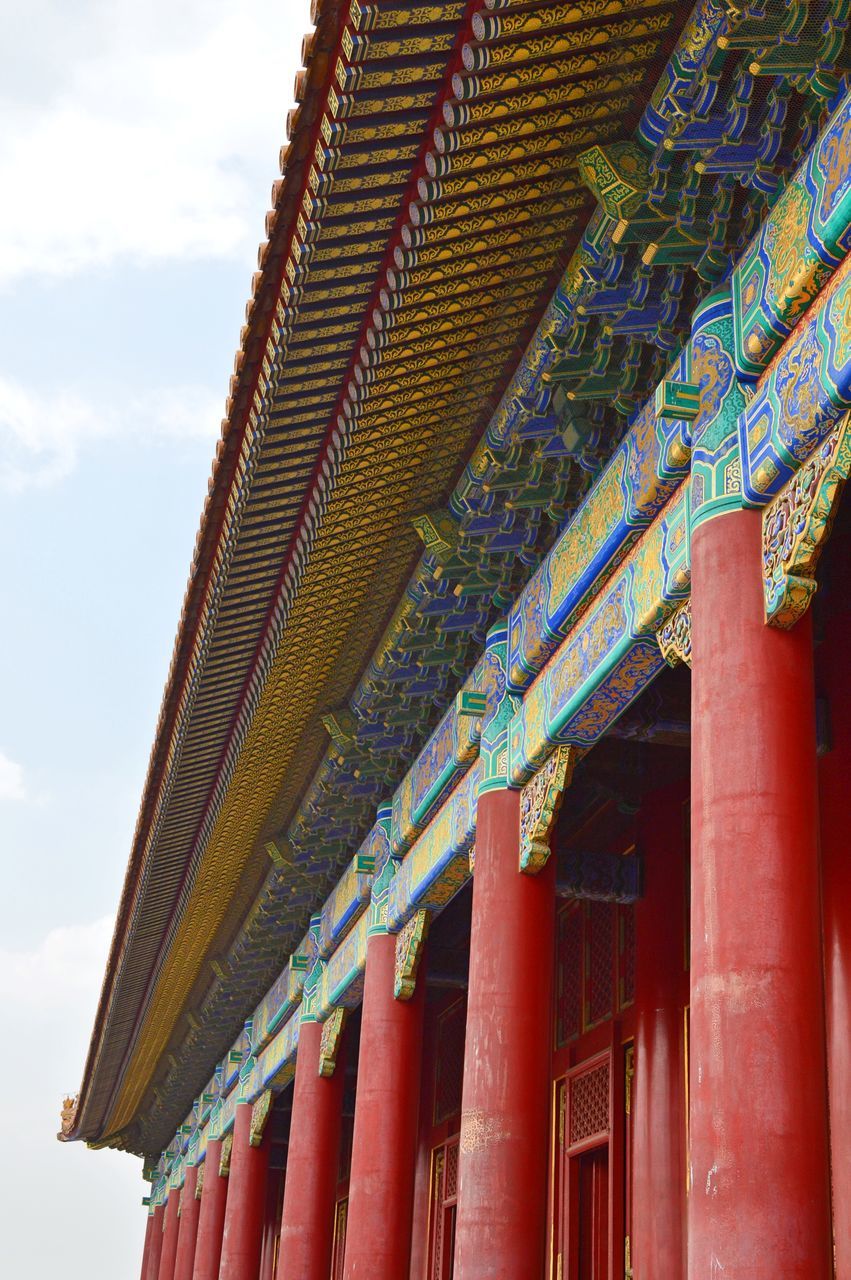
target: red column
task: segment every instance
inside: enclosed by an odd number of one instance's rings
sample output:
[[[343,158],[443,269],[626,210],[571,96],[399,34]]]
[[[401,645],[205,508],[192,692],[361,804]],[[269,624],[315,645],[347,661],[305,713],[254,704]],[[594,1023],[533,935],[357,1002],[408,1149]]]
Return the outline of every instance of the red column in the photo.
[[[418,1134],[413,1206],[410,1263],[407,1280],[424,1280],[427,1265],[431,1187],[431,1128],[433,1115],[434,1063],[436,1032],[436,1021],[433,1010],[427,1007],[424,1020],[424,1037],[418,1123]]]
[[[228,1191],[219,1274],[219,1280],[257,1280],[262,1242],[266,1181],[268,1169],[268,1142],[264,1141],[258,1146],[251,1146],[249,1138],[253,1107],[248,1102],[236,1106]]]
[[[192,1280],[200,1203],[195,1194],[196,1190],[198,1170],[196,1166],[189,1166],[186,1170],[186,1174],[181,1203],[178,1239],[174,1270],[174,1280]]]
[[[180,1200],[180,1191],[177,1187],[169,1190],[165,1211],[162,1248],[158,1274],[158,1280],[173,1280],[179,1225],[178,1211]]]
[[[148,1212],[147,1217],[140,1280],[147,1280],[148,1276],[148,1267],[154,1223],[154,1216],[153,1212]]]
[[[399,1280],[407,1274],[410,1249],[422,1048],[425,980],[420,976],[411,1000],[394,999],[396,937],[377,932],[368,939],[363,1003],[344,1265],[344,1280]]]
[[[501,789],[481,795],[478,804],[468,1003],[461,1130],[455,1273],[462,1280],[540,1280],[544,1267],[547,1202],[552,1008],[551,1003],[555,909],[555,859],[535,876],[519,872],[519,793]]]
[[[342,1051],[339,1056],[336,1070],[330,1078],[319,1075],[319,1056],[322,1028],[318,1022],[303,1021],[300,1028],[285,1182],[277,1280],[328,1280],[332,1253],[335,1197],[338,1173],[344,1078]]]
[[[158,1280],[163,1243],[163,1221],[165,1213],[165,1205],[157,1205],[154,1211],[151,1232],[151,1242],[147,1260],[147,1273],[146,1280]]]
[[[806,617],[787,633],[763,624],[760,512],[741,511],[709,519],[694,532],[692,547],[692,844],[689,1275],[694,1280],[762,1280],[779,1268],[786,1280],[824,1280],[831,1267],[821,945],[811,619]]]
[[[220,1175],[219,1170],[222,1151],[222,1140],[209,1140],[207,1146],[203,1177],[203,1187],[201,1196],[193,1273],[193,1280],[218,1280],[228,1188],[228,1178]]]
[[[639,843],[644,856],[645,880],[643,897],[635,906],[636,950],[635,1001],[635,1073],[632,1097],[633,1126],[631,1254],[634,1280],[684,1280],[686,1263],[686,1129],[684,1060],[685,950],[685,873],[686,839],[684,804],[688,794],[687,785],[677,784],[646,796],[639,819]]]
[[[845,538],[830,546],[829,611],[819,652],[819,678],[829,704],[830,750],[820,759],[821,834],[822,838],[828,1068],[834,1223],[837,1280],[851,1279],[851,857],[849,853],[849,781],[851,777],[851,683],[848,676],[848,661],[851,650],[851,539]]]
[[[279,1234],[280,1226],[279,1220],[280,1198],[282,1187],[282,1170],[270,1167],[267,1178],[266,1195],[259,1280],[274,1280],[275,1248]]]

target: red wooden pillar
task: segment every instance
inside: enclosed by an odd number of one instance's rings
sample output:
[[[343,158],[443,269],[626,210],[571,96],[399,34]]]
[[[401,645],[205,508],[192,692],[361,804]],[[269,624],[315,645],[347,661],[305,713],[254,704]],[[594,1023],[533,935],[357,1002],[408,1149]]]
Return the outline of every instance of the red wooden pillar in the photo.
[[[435,1062],[436,1020],[433,1011],[427,1007],[424,1017],[424,1035],[418,1123],[418,1134],[413,1204],[410,1263],[407,1280],[425,1280],[428,1256],[430,1203],[431,1199],[431,1129],[434,1102],[433,1097]]]
[[[157,1205],[152,1216],[151,1239],[150,1248],[148,1252],[146,1280],[158,1280],[163,1243],[163,1223],[165,1212],[165,1205]]]
[[[146,1227],[140,1276],[140,1280],[148,1280],[148,1269],[154,1223],[154,1214],[152,1210],[147,1215]]]
[[[201,1196],[193,1273],[193,1280],[218,1280],[228,1188],[228,1177],[221,1175],[219,1171],[222,1152],[222,1140],[209,1140],[207,1144],[206,1157],[203,1169],[203,1183]]]
[[[547,1203],[550,1096],[549,1070],[552,1047],[552,981],[555,915],[555,860],[534,876],[519,872],[519,792],[495,789],[480,796],[478,803],[468,1003],[461,1128],[455,1274],[463,1280],[540,1280],[544,1267]]]
[[[249,1140],[253,1108],[250,1103],[241,1103],[236,1106],[227,1201],[223,1232],[219,1280],[257,1280],[261,1254],[268,1158],[268,1141],[252,1146]]]
[[[175,1187],[169,1190],[165,1211],[162,1248],[158,1276],[158,1280],[173,1280],[179,1227],[179,1221],[178,1212],[180,1200],[180,1189]]]
[[[174,1280],[192,1280],[200,1204],[196,1196],[198,1169],[195,1165],[187,1167],[180,1208],[179,1229],[174,1269]]]
[[[377,931],[368,938],[350,1180],[344,1268],[344,1280],[402,1280],[409,1265],[422,1049],[425,982],[420,978],[409,1001],[394,998],[396,937]]]
[[[338,1172],[344,1079],[342,1052],[332,1077],[323,1077],[318,1073],[322,1027],[319,1022],[305,1020],[300,1027],[284,1195],[277,1280],[328,1280],[333,1242],[334,1209]]]
[[[645,796],[639,820],[639,841],[644,857],[645,876],[644,895],[635,905],[636,953],[635,994],[635,1073],[632,1097],[633,1126],[631,1255],[634,1280],[684,1280],[686,1264],[686,1132],[684,1054],[685,914],[685,869],[686,837],[684,804],[688,793],[685,785],[677,784]]]
[[[787,633],[764,625],[760,512],[738,511],[707,520],[694,531],[692,545],[692,846],[689,1269],[690,1280],[762,1280],[778,1268],[786,1280],[825,1280],[831,1265],[819,884],[811,619],[806,617]]]
[[[282,1170],[270,1167],[267,1176],[266,1196],[264,1214],[259,1280],[274,1280],[275,1249],[280,1230],[279,1215],[282,1184]]]
[[[819,652],[819,676],[829,710],[830,748],[820,761],[821,832],[822,839],[828,1069],[834,1223],[837,1280],[851,1279],[851,857],[849,853],[849,781],[851,777],[851,682],[848,675],[848,662],[851,651],[851,538],[845,537],[831,545],[830,607]]]

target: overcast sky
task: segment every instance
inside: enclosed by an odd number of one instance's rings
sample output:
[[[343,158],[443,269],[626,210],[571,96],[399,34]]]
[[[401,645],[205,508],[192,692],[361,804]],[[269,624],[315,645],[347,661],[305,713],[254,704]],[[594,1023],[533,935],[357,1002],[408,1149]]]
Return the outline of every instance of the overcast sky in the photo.
[[[0,716],[0,1132],[2,1139],[0,1275],[19,1280],[138,1280],[144,1225],[142,1169],[136,1158],[56,1143],[61,1098],[78,1087],[227,387],[300,57],[301,37],[309,27],[309,0],[26,0],[0,0],[0,504],[0,650],[3,674]]]

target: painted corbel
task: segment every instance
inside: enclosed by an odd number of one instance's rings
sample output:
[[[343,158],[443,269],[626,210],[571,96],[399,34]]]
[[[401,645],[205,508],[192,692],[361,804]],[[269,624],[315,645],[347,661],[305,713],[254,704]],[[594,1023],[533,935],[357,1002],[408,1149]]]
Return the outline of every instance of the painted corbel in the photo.
[[[763,511],[762,523],[765,620],[769,626],[789,630],[804,615],[816,590],[815,572],[822,550],[830,535],[844,485],[851,469],[851,414],[846,414]]]
[[[398,935],[396,941],[396,947],[394,981],[394,995],[396,999],[406,1001],[412,998],[416,989],[417,975],[432,914],[424,908],[416,911]]]
[[[571,782],[577,756],[576,748],[569,745],[561,745],[556,747],[542,767],[521,790],[520,805],[520,871],[535,874],[543,868],[550,855],[549,837],[560,809],[564,792]]]

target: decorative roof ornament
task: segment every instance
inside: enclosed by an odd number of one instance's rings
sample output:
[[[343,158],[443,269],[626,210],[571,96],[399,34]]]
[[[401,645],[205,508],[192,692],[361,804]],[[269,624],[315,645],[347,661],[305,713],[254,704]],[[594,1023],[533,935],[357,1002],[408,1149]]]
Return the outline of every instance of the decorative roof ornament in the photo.
[[[64,1099],[60,1114],[61,1120],[61,1127],[57,1137],[60,1142],[70,1142],[75,1127],[80,1095],[68,1095]]]

